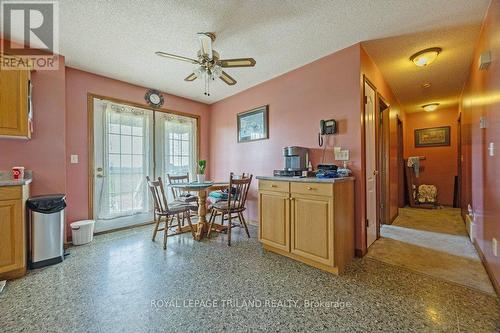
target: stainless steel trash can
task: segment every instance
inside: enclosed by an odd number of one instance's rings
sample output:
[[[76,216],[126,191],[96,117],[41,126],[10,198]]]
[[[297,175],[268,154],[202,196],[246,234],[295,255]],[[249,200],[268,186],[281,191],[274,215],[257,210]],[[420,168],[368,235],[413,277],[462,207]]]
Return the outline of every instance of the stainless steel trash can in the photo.
[[[35,196],[28,199],[27,203],[29,222],[29,242],[30,246],[29,257],[29,267],[33,269],[62,262],[64,258],[64,210],[66,206],[65,194],[54,194],[50,195]]]

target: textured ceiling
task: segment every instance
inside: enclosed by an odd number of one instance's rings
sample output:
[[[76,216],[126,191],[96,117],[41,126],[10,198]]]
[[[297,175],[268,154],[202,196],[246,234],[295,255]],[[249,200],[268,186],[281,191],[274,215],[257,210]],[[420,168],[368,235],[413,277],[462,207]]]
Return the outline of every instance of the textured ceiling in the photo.
[[[440,108],[457,105],[458,101],[472,61],[472,53],[480,31],[480,23],[465,26],[445,28],[370,41],[363,43],[365,50],[376,63],[406,112],[416,112],[423,111],[422,105],[436,102],[440,104]],[[441,47],[442,51],[436,60],[428,66],[422,67],[415,66],[409,59],[411,55],[419,51],[431,47]],[[422,88],[423,83],[432,83],[429,88]]]
[[[200,1],[187,0],[175,1],[145,0],[129,1],[65,0],[60,2],[60,53],[66,56],[67,64],[73,67],[208,103],[219,100],[358,42],[456,26],[478,26],[487,8],[489,0],[335,0],[252,0]],[[214,47],[223,58],[254,57],[258,63],[255,68],[227,69],[228,73],[239,82],[234,86],[228,86],[219,81],[212,85],[210,98],[203,95],[203,83],[198,80],[191,83],[182,81],[193,69],[191,64],[160,58],[153,53],[157,50],[192,57],[196,54],[198,47],[195,34],[201,31],[212,31],[218,33]]]

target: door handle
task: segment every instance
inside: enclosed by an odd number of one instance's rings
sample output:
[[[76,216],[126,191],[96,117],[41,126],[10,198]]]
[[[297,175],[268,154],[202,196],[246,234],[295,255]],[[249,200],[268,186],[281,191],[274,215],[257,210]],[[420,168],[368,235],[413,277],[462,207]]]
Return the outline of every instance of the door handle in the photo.
[[[379,171],[378,170],[374,170],[373,173],[373,175],[378,175],[379,173]]]
[[[98,167],[96,170],[96,177],[99,178],[103,178],[104,176],[103,168],[102,167]]]

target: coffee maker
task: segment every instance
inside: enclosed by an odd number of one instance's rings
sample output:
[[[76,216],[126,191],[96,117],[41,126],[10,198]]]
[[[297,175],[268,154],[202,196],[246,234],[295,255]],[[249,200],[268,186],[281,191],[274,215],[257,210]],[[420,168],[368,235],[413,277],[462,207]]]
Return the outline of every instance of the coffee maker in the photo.
[[[283,153],[285,169],[281,170],[274,170],[274,176],[286,176],[290,177],[297,176],[302,176],[303,172],[308,170],[309,158],[308,148],[301,147],[295,146],[292,146],[283,148]]]

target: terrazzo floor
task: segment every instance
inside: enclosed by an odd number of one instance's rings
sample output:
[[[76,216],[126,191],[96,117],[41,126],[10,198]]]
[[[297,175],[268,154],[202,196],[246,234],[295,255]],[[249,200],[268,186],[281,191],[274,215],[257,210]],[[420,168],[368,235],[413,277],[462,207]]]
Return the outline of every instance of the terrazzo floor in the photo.
[[[317,331],[342,332],[498,332],[500,328],[500,308],[497,298],[437,279],[367,258],[354,260],[343,276],[335,276],[275,254],[263,251],[256,239],[256,227],[251,227],[252,238],[248,239],[241,228],[235,230],[231,248],[226,247],[226,235],[216,235],[212,239],[195,242],[189,234],[169,238],[168,250],[162,251],[161,241],[154,242],[150,240],[152,226],[138,228],[97,236],[92,244],[71,248],[71,254],[63,263],[31,272],[24,278],[9,282],[0,297],[0,332],[7,332],[230,332],[313,332]]]
[[[460,209],[448,208],[433,210],[410,208],[402,208],[392,225],[383,225],[381,229],[381,238],[374,243],[369,249],[368,256],[387,263],[400,266],[439,278],[487,293],[495,295],[494,289],[483,265],[466,231],[465,226],[460,214]]]

